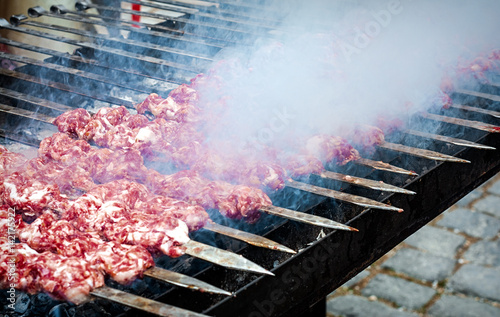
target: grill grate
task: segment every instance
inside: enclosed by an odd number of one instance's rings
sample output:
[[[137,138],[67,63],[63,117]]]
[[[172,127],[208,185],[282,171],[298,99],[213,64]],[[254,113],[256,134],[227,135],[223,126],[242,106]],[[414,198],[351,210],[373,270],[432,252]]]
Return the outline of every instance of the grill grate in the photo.
[[[382,192],[355,186],[316,175],[307,179],[309,192],[300,190],[306,185],[288,187],[271,197],[278,207],[295,209],[343,223],[360,230],[356,233],[317,227],[268,215],[262,217],[263,226],[247,226],[245,230],[265,236],[300,252],[295,255],[258,248],[202,230],[192,234],[194,240],[209,241],[216,246],[236,252],[268,269],[273,269],[274,277],[229,270],[186,256],[175,259],[164,257],[157,260],[156,266],[193,276],[228,291],[235,293],[235,297],[200,293],[164,284],[148,277],[125,288],[109,280],[108,286],[198,313],[220,316],[297,316],[317,311],[316,303],[322,303],[327,294],[361,271],[469,192],[497,173],[500,168],[500,138],[492,132],[482,131],[445,122],[433,122],[443,127],[436,132],[497,148],[488,150],[441,142],[430,141],[428,149],[472,162],[468,164],[440,162],[380,147],[372,158],[415,172],[420,176],[394,173],[375,169],[352,162],[341,168],[330,166],[331,170],[338,173],[378,180],[413,191],[415,195]],[[124,105],[130,108],[152,91],[165,95],[177,85],[204,71],[220,52],[234,45],[251,45],[258,37],[273,37],[272,33],[281,31],[279,21],[268,19],[262,1],[204,1],[205,8],[190,2],[157,0],[147,5],[155,9],[167,9],[176,14],[138,12],[139,16],[165,20],[158,24],[125,21],[119,18],[87,13],[88,8],[130,15],[129,10],[88,4],[78,0],[75,11],[53,5],[49,11],[39,7],[29,9],[29,17],[18,15],[7,21],[0,21],[1,28],[78,46],[74,54],[66,54],[31,44],[0,38],[0,42],[7,45],[49,55],[43,62],[29,58],[0,52],[0,59],[7,59],[24,64],[12,71],[0,69],[0,120],[1,134],[6,140],[36,146],[45,135],[55,132],[50,119],[74,107],[83,107],[92,110],[111,105]],[[489,111],[500,111],[498,91],[494,85],[482,85],[478,91],[458,90],[452,97],[466,106],[451,108],[455,112],[436,110],[436,114],[475,120],[494,125],[499,123]],[[136,316],[142,312],[117,306],[104,299],[79,307],[72,307],[66,303],[50,302],[43,314],[60,310],[70,311],[76,315],[88,309],[113,315]],[[130,33],[126,39],[40,22],[41,15],[52,19],[77,21],[91,27],[101,26]],[[346,194],[358,195],[404,209],[403,213],[364,208],[337,199]],[[406,133],[395,133],[387,137],[387,141],[412,146],[420,144],[425,136]],[[32,315],[41,314],[34,307],[44,296],[31,296]],[[85,41],[68,38],[69,33],[84,36]],[[126,3],[146,5],[142,1],[126,0]],[[415,116],[412,120],[420,123],[427,118]],[[224,220],[227,226],[241,225],[233,221]],[[332,190],[342,191],[332,199]],[[308,200],[308,205],[298,205],[303,200]],[[63,35],[55,35],[48,31],[58,31]]]

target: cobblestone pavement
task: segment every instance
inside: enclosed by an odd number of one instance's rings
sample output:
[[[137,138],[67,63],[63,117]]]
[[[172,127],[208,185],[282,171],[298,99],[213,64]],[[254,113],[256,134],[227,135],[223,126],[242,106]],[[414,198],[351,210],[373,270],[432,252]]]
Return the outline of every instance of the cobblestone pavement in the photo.
[[[480,317],[500,317],[500,173],[492,179],[466,196],[430,223],[408,238],[375,263],[328,296],[327,301],[327,316],[403,317],[409,316]]]

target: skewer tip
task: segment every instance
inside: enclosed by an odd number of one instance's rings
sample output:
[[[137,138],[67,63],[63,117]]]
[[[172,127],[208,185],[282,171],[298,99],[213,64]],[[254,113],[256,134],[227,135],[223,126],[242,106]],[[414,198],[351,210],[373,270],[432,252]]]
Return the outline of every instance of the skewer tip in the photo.
[[[276,250],[292,254],[296,254],[298,253],[294,250],[286,247],[282,248],[284,247],[277,247]]]
[[[495,133],[500,133],[500,127],[493,126],[495,127],[485,126],[487,127],[482,127],[488,130],[488,132]]]

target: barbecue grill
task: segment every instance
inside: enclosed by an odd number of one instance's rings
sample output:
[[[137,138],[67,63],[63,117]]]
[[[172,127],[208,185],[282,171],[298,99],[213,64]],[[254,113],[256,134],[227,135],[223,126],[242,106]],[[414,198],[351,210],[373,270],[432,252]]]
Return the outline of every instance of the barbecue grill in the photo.
[[[423,122],[439,124],[435,134],[461,139],[453,144],[450,139],[429,141],[431,136],[416,132],[399,132],[386,136],[386,141],[412,147],[406,154],[401,147],[379,147],[372,158],[402,169],[402,174],[352,162],[343,167],[329,166],[331,170],[337,173],[385,182],[416,193],[412,195],[375,190],[316,175],[291,184],[271,197],[275,206],[323,217],[357,228],[359,233],[325,228],[265,214],[253,225],[225,219],[217,219],[221,224],[241,228],[283,244],[299,252],[292,254],[257,247],[204,230],[192,233],[193,239],[235,252],[271,271],[274,276],[232,270],[186,256],[174,259],[162,257],[157,260],[156,266],[192,276],[234,294],[230,296],[205,293],[170,285],[146,276],[126,288],[108,279],[107,286],[164,304],[211,316],[326,316],[325,300],[327,295],[360,272],[468,193],[496,174],[500,168],[500,138],[496,135],[499,113],[494,111],[500,100],[500,86],[489,83],[455,90],[451,96],[455,105],[448,110],[435,109],[413,118],[409,128],[420,126]],[[33,7],[25,13],[0,21],[0,28],[77,46],[78,50],[70,54],[0,37],[1,44],[51,56],[41,61],[26,56],[0,53],[0,59],[9,60],[21,65],[11,70],[0,68],[0,132],[6,143],[13,147],[18,145],[37,146],[42,139],[57,131],[51,124],[54,117],[75,107],[83,107],[92,110],[111,105],[122,105],[131,108],[153,91],[164,96],[173,88],[207,69],[217,54],[235,45],[251,45],[258,38],[272,36],[280,31],[280,15],[265,5],[268,1],[171,1],[167,0],[145,1],[125,0],[121,2],[149,9],[141,12],[78,1],[73,9],[55,4],[49,8]],[[136,308],[116,304],[127,300],[126,295],[102,291],[94,301],[80,306],[49,300],[45,295],[17,295],[28,305],[17,312],[26,316],[70,314],[76,316],[91,315],[138,316],[156,312],[152,303],[142,303],[139,297],[134,298]],[[356,205],[338,197],[338,191],[363,197],[403,209],[401,213]],[[417,155],[422,140],[427,140],[427,149],[462,160],[457,162],[441,158],[431,159]],[[92,31],[92,27],[101,29],[128,32],[126,39]],[[57,21],[77,21],[89,27],[85,30],[56,25]],[[41,16],[50,17],[54,24],[38,21]],[[67,34],[81,35],[85,40],[70,39]],[[122,14],[133,14],[135,19],[125,20]],[[162,22],[147,23],[146,18],[153,18]],[[450,118],[470,120],[462,123]],[[471,120],[482,122],[473,127]],[[280,7],[283,17],[287,11]],[[497,77],[491,73],[492,83]]]

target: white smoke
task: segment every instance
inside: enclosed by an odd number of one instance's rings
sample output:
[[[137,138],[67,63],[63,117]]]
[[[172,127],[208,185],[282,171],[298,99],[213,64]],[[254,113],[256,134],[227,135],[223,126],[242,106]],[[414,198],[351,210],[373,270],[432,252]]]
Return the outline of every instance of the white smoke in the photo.
[[[258,143],[269,145],[319,133],[337,134],[343,127],[357,123],[372,123],[379,116],[395,116],[402,117],[431,106],[432,101],[440,92],[440,85],[444,75],[453,71],[460,60],[471,59],[498,46],[500,25],[500,2],[488,0],[473,1],[371,1],[367,4],[353,1],[292,1],[296,9],[290,12],[279,37],[272,39],[261,39],[255,47],[228,51],[221,55],[224,59],[235,59],[239,61],[238,67],[217,72],[226,79],[223,94],[229,97],[227,112],[219,116],[217,127],[212,133],[211,138],[230,138],[239,144]]]

